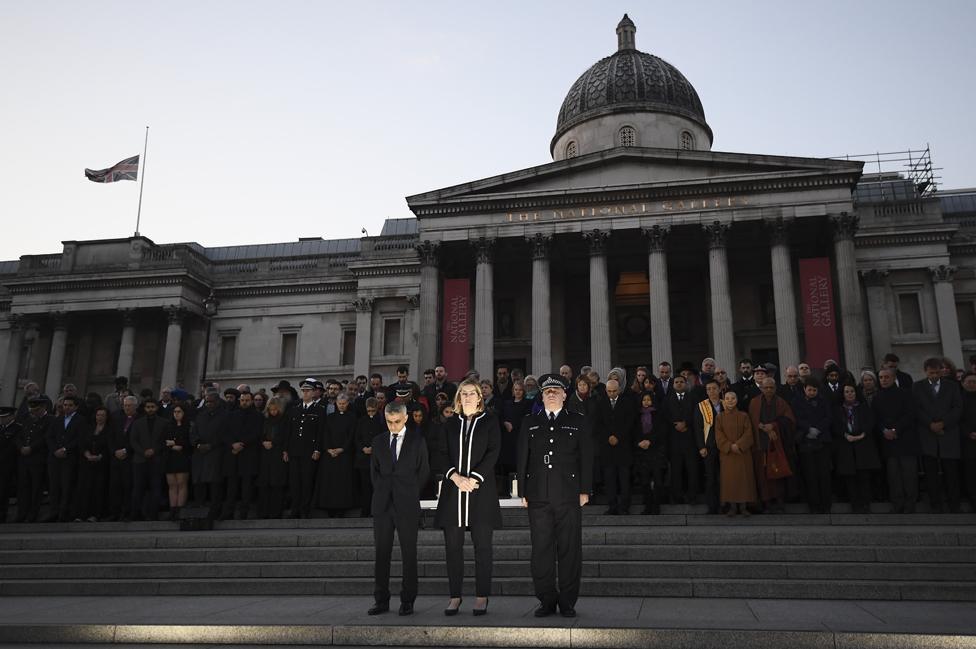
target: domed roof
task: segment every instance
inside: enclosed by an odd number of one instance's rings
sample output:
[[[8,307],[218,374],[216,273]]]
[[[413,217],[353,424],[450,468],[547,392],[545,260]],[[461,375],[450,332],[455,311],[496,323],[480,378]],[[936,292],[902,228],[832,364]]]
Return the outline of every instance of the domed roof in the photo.
[[[584,121],[600,115],[623,112],[660,112],[676,114],[697,122],[711,134],[706,122],[702,105],[695,89],[682,73],[662,58],[636,50],[634,35],[637,29],[626,14],[617,27],[618,51],[596,63],[580,76],[570,89],[560,109],[553,143],[570,128]]]

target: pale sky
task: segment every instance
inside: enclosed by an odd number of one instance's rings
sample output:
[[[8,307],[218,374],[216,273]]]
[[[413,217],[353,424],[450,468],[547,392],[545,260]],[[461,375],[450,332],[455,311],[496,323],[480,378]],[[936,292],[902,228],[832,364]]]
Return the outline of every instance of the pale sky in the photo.
[[[956,1],[687,2],[635,1],[356,2],[267,1],[47,2],[0,3],[0,216],[4,225],[0,259],[62,251],[61,241],[124,237],[134,232],[139,185],[134,182],[96,184],[84,179],[83,168],[100,169],[142,152],[145,125],[150,125],[141,232],[158,243],[193,241],[209,246],[297,240],[298,236],[358,237],[363,226],[375,236],[386,218],[409,217],[405,196],[549,162],[558,108],[571,85],[592,63],[616,50],[615,26],[625,11],[637,23],[637,47],[677,66],[697,89],[716,140],[712,150],[825,157],[930,146],[945,189],[976,186],[976,131],[973,127],[976,2]]]

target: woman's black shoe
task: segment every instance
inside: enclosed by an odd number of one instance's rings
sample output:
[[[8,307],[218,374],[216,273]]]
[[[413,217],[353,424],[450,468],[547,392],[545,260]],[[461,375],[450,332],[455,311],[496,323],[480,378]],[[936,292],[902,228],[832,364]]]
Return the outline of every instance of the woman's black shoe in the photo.
[[[483,616],[487,614],[488,603],[488,599],[486,597],[483,609],[477,607],[473,608],[472,612],[474,616]]]
[[[456,598],[458,603],[457,602],[457,607],[453,608],[450,607],[450,601],[448,607],[444,609],[444,614],[447,616],[454,616],[459,613],[460,607],[462,600],[461,598]],[[453,600],[454,598],[450,598]]]

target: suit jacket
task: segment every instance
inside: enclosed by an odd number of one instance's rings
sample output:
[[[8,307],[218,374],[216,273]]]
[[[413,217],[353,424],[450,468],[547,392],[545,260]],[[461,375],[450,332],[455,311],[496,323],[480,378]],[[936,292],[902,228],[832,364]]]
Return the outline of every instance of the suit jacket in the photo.
[[[495,467],[501,450],[501,436],[495,414],[483,411],[470,422],[466,422],[457,414],[444,424],[444,434],[440,440],[441,448],[440,454],[444,459],[446,467],[434,523],[438,527],[488,526],[492,528],[500,528],[502,524],[495,477]],[[450,478],[456,473],[476,479],[481,484],[473,493],[462,493]],[[465,425],[470,429],[469,444],[465,447],[463,437]]]
[[[897,387],[908,392],[912,392],[914,383],[912,377],[907,373],[900,370],[896,370],[896,375]]]
[[[697,448],[695,444],[693,431],[695,410],[697,409],[697,403],[690,394],[685,393],[683,398],[679,400],[676,392],[672,390],[665,401],[665,417],[669,425],[670,448],[672,455],[689,454],[697,454]],[[683,432],[677,431],[674,424],[679,421],[684,421],[688,428]]]
[[[598,430],[594,431],[595,439],[596,455],[602,465],[617,466],[631,466],[633,459],[633,453],[634,439],[639,421],[640,412],[633,399],[621,395],[613,407],[609,398],[605,396],[599,397],[600,426]],[[608,441],[611,434],[618,438],[617,446],[611,446]]]
[[[54,457],[54,452],[61,448],[65,448],[69,456],[76,456],[79,439],[83,430],[87,428],[88,424],[82,414],[75,412],[66,428],[64,424],[64,417],[51,414],[47,430],[46,439],[49,456]]]
[[[886,389],[882,388],[877,392],[872,402],[876,423],[876,430],[883,457],[901,457],[918,456],[920,451],[918,431],[914,423],[914,413],[913,398],[901,388],[894,386]],[[893,440],[885,439],[883,433],[884,429],[894,429],[897,437]]]
[[[390,436],[388,430],[376,435],[372,441],[371,468],[371,480],[373,487],[371,509],[374,516],[390,513],[397,522],[416,525],[420,515],[420,492],[429,475],[429,462],[428,451],[424,438],[418,433],[408,428],[400,447],[400,452],[395,465],[390,450]]]
[[[945,459],[961,459],[961,450],[959,424],[962,414],[962,400],[959,386],[954,380],[941,379],[938,396],[935,394],[928,380],[924,378],[913,385],[913,395],[916,408],[916,425],[923,455]],[[930,424],[940,419],[945,425],[941,434],[931,433]]]

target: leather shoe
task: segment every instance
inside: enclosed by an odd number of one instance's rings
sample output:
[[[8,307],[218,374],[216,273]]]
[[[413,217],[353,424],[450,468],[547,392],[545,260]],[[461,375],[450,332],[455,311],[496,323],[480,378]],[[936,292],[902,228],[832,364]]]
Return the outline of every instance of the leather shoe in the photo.
[[[554,606],[542,604],[534,611],[534,616],[538,618],[547,617],[555,613],[556,611]]]
[[[458,606],[455,608],[451,608],[449,603],[448,607],[444,609],[445,616],[456,616],[459,612],[461,604],[463,600],[461,598],[457,598],[458,600]]]
[[[576,612],[574,608],[561,608],[560,613],[564,618],[572,618],[576,617]]]
[[[389,610],[389,603],[384,603],[376,602],[368,611],[368,615],[372,616],[388,612]]]
[[[403,616],[407,616],[413,614],[414,610],[413,603],[402,602],[399,608],[398,615]]]

